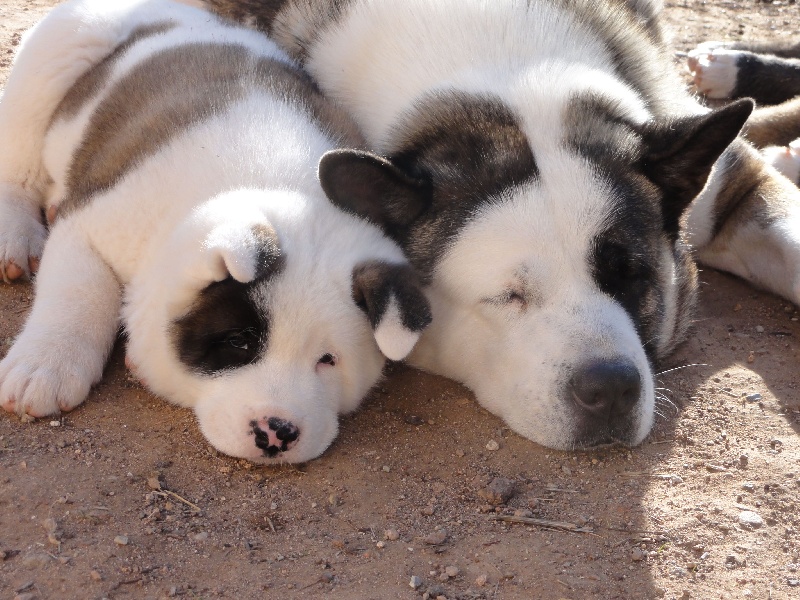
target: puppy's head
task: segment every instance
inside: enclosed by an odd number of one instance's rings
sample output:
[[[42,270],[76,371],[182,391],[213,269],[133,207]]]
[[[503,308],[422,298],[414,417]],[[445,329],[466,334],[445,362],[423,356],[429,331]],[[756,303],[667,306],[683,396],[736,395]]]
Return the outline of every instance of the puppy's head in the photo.
[[[328,194],[339,205],[370,217],[401,243],[412,262],[428,280],[434,319],[411,358],[412,362],[467,383],[484,406],[505,419],[516,431],[546,446],[567,449],[617,442],[632,445],[642,441],[653,425],[655,400],[652,362],[672,349],[686,331],[696,284],[695,266],[680,239],[680,220],[685,208],[704,186],[714,162],[739,131],[752,106],[744,102],[713,113],[665,121],[650,119],[638,100],[612,100],[595,93],[563,92],[559,82],[513,107],[497,98],[455,92],[430,98],[396,135],[390,158],[343,150],[322,160],[321,181]]]
[[[170,263],[159,275],[147,269],[131,286],[126,311],[130,340],[128,353],[146,384],[158,394],[195,409],[202,432],[216,448],[227,454],[260,462],[302,462],[320,455],[330,444],[338,431],[337,414],[353,410],[381,375],[385,357],[398,361],[410,351],[430,318],[430,310],[414,271],[405,263],[398,249],[373,227],[330,207],[320,213],[301,214],[284,209],[300,202],[294,198],[240,190],[223,196],[202,207],[176,232],[163,257]]]

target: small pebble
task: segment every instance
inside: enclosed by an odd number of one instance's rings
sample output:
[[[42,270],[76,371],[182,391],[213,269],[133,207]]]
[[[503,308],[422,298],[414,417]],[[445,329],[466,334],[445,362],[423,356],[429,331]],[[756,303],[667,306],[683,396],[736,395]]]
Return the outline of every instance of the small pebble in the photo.
[[[743,467],[747,467],[749,462],[749,456],[745,454],[741,454],[739,458],[740,466]]]
[[[455,577],[460,573],[459,569],[455,566],[446,566],[445,571],[446,575],[450,578],[454,578]]]
[[[61,426],[61,422],[57,420],[52,420],[54,421],[50,421],[49,425],[52,427],[57,427]]]
[[[760,528],[764,523],[763,519],[758,513],[751,511],[742,511],[739,516],[739,524],[743,526],[755,528]]]
[[[90,570],[90,576],[92,580],[97,581],[101,581],[103,580],[103,576],[100,572],[96,570],[92,570],[91,572]]]
[[[208,532],[203,531],[198,533],[193,536],[194,541],[202,542],[207,540],[209,536]]]
[[[487,583],[488,579],[487,575],[483,574],[481,574],[476,578],[475,582],[476,586],[480,587],[484,587]]]
[[[423,583],[421,578],[417,576],[412,576],[409,582],[409,586],[413,589],[418,589],[422,584]]]
[[[423,539],[424,542],[429,545],[440,545],[444,543],[447,539],[448,535],[446,531],[443,529],[430,534]]]
[[[755,488],[755,484],[748,482],[742,484],[741,488],[748,492],[754,492]]]
[[[114,538],[114,543],[120,546],[123,546],[128,545],[129,541],[128,537],[124,535],[119,535]]]
[[[631,557],[634,562],[640,562],[646,558],[646,554],[640,547],[636,547],[632,549]]]
[[[759,393],[754,393],[746,396],[746,400],[749,402],[756,402],[762,400],[762,395]]]
[[[385,548],[386,545],[384,541],[379,541],[375,544],[378,549],[382,549]]]
[[[393,529],[389,529],[384,532],[384,538],[390,541],[395,541],[399,538],[399,534],[397,530]]]
[[[756,332],[761,333],[762,333],[766,330],[765,329],[764,327],[760,325],[755,327]]]
[[[482,499],[486,500],[489,504],[494,506],[507,503],[514,494],[516,487],[516,483],[512,480],[498,477],[491,480],[487,486],[479,491],[478,494]]]
[[[485,446],[487,450],[492,451],[497,451],[500,447],[497,441],[493,440],[490,440]]]
[[[791,579],[787,579],[787,584],[791,587],[799,587],[800,585],[800,579],[790,578]]]

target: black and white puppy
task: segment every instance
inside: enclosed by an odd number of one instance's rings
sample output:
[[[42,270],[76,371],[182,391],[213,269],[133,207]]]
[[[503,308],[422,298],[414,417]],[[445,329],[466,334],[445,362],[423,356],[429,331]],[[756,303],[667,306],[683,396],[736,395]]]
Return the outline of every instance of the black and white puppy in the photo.
[[[221,452],[259,462],[298,462],[317,457],[337,434],[337,413],[352,411],[381,375],[385,358],[403,359],[430,320],[430,310],[417,278],[398,247],[376,227],[331,205],[316,178],[319,158],[334,148],[363,144],[355,125],[325,98],[284,52],[260,34],[168,0],[76,0],[60,5],[24,36],[0,104],[0,264],[6,277],[17,277],[41,256],[34,306],[23,331],[0,364],[0,405],[7,410],[38,417],[76,408],[100,378],[122,315],[129,338],[128,357],[150,389],[178,404],[194,408],[205,437]],[[55,220],[48,240],[40,217],[43,210]]]
[[[705,42],[689,53],[687,65],[692,74],[696,88],[708,97],[716,99],[752,97],[759,105],[747,123],[745,135],[753,144],[762,149],[765,160],[796,184],[800,183],[800,43],[792,44],[773,42]]]
[[[613,442],[638,444],[653,425],[655,400],[653,365],[685,337],[697,286],[694,257],[732,272],[797,302],[800,296],[800,191],[764,163],[752,147],[737,137],[753,106],[748,100],[711,112],[687,93],[664,45],[658,23],[659,0],[195,0],[220,13],[261,28],[301,62],[327,95],[339,102],[357,119],[373,152],[342,151],[327,155],[321,164],[321,183],[340,206],[378,222],[404,249],[425,280],[435,319],[410,358],[413,364],[466,383],[482,405],[502,417],[517,432],[547,446],[569,449]]]

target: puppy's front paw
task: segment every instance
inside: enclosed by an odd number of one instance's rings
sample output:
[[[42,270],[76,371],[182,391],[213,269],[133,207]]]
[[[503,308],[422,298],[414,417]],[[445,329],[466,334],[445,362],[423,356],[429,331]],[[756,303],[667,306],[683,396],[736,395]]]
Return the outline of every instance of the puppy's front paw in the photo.
[[[15,185],[0,183],[0,278],[6,282],[18,279],[24,275],[29,275],[37,270],[47,236],[47,231],[36,213],[35,206],[27,196],[27,192]]]
[[[765,148],[761,151],[765,161],[776,169],[796,185],[800,185],[800,139],[790,142],[789,146],[782,147],[774,146]]]
[[[710,98],[729,98],[736,87],[738,71],[737,63],[745,53],[735,50],[726,49],[722,42],[708,42],[689,52],[687,60],[687,67],[692,75],[694,84],[698,91]]]
[[[70,411],[84,401],[96,377],[86,365],[79,348],[69,349],[55,347],[46,343],[29,343],[23,335],[15,344],[0,364],[0,405],[4,410],[22,415],[27,414],[34,417],[41,417],[56,414],[62,411]]]

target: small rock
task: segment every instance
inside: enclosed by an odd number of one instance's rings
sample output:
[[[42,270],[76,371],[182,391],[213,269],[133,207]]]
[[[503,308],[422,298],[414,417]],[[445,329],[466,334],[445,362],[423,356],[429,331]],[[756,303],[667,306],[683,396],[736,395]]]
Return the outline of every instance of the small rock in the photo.
[[[493,440],[490,440],[485,446],[487,450],[492,451],[497,451],[500,447],[500,446],[497,441]]]
[[[23,566],[29,569],[39,569],[43,568],[50,563],[54,559],[49,554],[41,552],[28,555],[23,558],[21,562]]]
[[[431,545],[440,545],[444,543],[447,539],[448,535],[445,529],[441,529],[425,537],[423,540],[426,544]]]
[[[764,327],[760,325],[755,327],[756,332],[761,333],[762,333],[766,330],[765,329]]]
[[[741,488],[748,492],[754,492],[755,488],[755,484],[748,482],[742,484]]]
[[[488,580],[488,578],[486,574],[481,574],[476,578],[475,582],[476,586],[480,587],[484,587],[486,584]]]
[[[390,541],[395,541],[399,538],[399,534],[397,530],[393,529],[389,529],[384,532],[384,538]]]
[[[209,536],[208,532],[203,531],[198,533],[193,536],[194,541],[202,542],[207,540]]]
[[[739,458],[740,466],[744,468],[748,466],[749,460],[749,456],[745,454],[741,454]]]
[[[486,487],[478,492],[478,495],[492,505],[506,504],[514,494],[516,485],[514,481],[507,479],[498,477],[493,479]]]
[[[632,549],[631,557],[634,562],[640,562],[646,558],[646,554],[640,547],[636,547]]]
[[[96,570],[92,570],[91,572],[90,570],[90,576],[92,580],[97,581],[101,581],[103,580],[103,576],[100,572]]]
[[[762,400],[762,395],[759,393],[754,393],[746,396],[746,400],[749,402],[757,402],[761,400]]]
[[[379,541],[375,544],[378,549],[382,549],[385,548],[386,545],[384,541]]]
[[[420,577],[416,576],[412,576],[410,579],[409,584],[410,587],[415,590],[422,586],[423,581]]]
[[[446,566],[445,571],[446,575],[450,578],[454,578],[455,577],[460,573],[459,569],[455,566]]]
[[[427,506],[421,509],[421,513],[426,516],[432,516],[435,512],[435,508],[432,506]]]
[[[739,524],[746,527],[757,528],[763,526],[764,522],[761,516],[757,513],[753,511],[742,511],[739,516]]]
[[[726,568],[733,569],[741,567],[746,566],[746,559],[743,558],[736,554],[731,554],[726,557],[725,564]]]
[[[787,584],[791,587],[799,587],[800,585],[800,579],[790,578],[788,579],[787,580]]]
[[[52,427],[59,427],[61,426],[61,422],[57,420],[53,420],[48,424]]]
[[[683,483],[685,481],[681,477],[675,474],[674,474],[669,477],[669,481],[671,485],[678,485]]]
[[[119,535],[114,538],[113,542],[119,546],[123,546],[128,545],[129,541],[128,537],[124,535]]]
[[[162,488],[161,482],[157,476],[152,476],[147,479],[147,484],[150,489],[155,490],[161,490]]]

